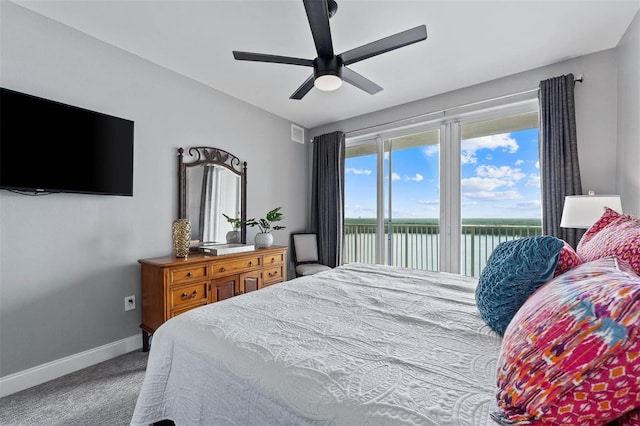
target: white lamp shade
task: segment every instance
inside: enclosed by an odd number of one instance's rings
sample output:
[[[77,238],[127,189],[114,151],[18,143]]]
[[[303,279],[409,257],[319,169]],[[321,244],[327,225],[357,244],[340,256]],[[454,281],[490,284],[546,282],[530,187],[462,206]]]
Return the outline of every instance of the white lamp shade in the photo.
[[[330,91],[337,90],[342,84],[342,79],[338,76],[330,74],[326,74],[317,77],[314,81],[314,86],[318,89],[324,91]]]
[[[604,212],[604,208],[608,207],[622,214],[621,200],[619,195],[586,195],[582,196],[566,196],[560,227],[569,228],[589,228],[601,217]]]

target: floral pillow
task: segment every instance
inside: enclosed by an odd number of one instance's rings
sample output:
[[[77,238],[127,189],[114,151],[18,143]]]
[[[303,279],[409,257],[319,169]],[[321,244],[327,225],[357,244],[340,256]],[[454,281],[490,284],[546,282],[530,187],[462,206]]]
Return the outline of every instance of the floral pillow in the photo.
[[[564,241],[564,245],[560,251],[558,263],[555,270],[554,277],[558,276],[575,267],[583,263],[581,259],[570,244]]]
[[[503,425],[510,425],[514,422],[592,426],[605,424],[618,418],[640,406],[640,279],[630,267],[613,256],[583,264],[550,281],[533,294],[516,314],[505,332],[497,373],[497,402],[501,411],[491,416]]]
[[[640,275],[640,220],[632,216],[620,214],[606,207],[605,214],[585,233],[577,247],[576,251],[582,261],[586,262],[604,257],[615,256],[626,262]]]

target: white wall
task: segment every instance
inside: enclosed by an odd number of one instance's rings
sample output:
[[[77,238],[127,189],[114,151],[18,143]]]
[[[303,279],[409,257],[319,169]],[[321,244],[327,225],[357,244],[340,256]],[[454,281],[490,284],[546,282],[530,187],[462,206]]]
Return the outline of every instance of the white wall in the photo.
[[[282,206],[287,230],[274,233],[276,244],[288,245],[289,231],[306,229],[307,160],[305,147],[290,140],[289,122],[120,50],[9,2],[1,1],[0,84],[4,87],[126,118],[135,121],[134,178],[134,197],[126,197],[64,194],[32,197],[0,190],[0,376],[4,376],[139,334],[140,310],[124,312],[124,296],[135,294],[140,301],[140,285],[138,259],[171,254],[171,223],[177,214],[177,148],[199,145],[219,147],[248,162],[248,217],[261,217],[273,207]],[[249,241],[253,239],[258,228],[249,228]],[[50,141],[65,150],[64,141]],[[39,155],[25,146],[26,155]]]
[[[616,50],[619,70],[618,77],[618,142],[617,157],[618,165],[617,172],[618,190],[621,195],[624,211],[640,218],[640,12],[635,17],[623,37]]]
[[[537,88],[541,80],[570,73],[576,76],[584,75],[584,83],[576,83],[575,90],[577,133],[579,148],[579,158],[584,192],[592,189],[598,193],[614,193],[616,189],[616,171],[617,106],[617,70],[615,49],[604,51],[521,73],[504,78],[446,93],[399,106],[309,130],[310,137],[338,130],[347,132],[360,129],[471,103],[513,94]]]

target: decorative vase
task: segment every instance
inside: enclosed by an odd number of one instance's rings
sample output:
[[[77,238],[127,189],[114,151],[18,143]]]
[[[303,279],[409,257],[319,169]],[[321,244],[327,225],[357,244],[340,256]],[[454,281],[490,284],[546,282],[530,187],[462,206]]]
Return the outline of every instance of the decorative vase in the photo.
[[[191,225],[188,219],[178,219],[173,222],[172,227],[172,235],[174,252],[176,257],[182,258],[186,258],[189,253],[190,239],[191,229]]]
[[[226,235],[226,242],[229,244],[240,243],[240,232],[237,230],[231,230],[233,231],[229,231]]]
[[[273,243],[273,235],[270,233],[258,233],[255,237],[255,244],[256,248],[265,248],[270,247]]]

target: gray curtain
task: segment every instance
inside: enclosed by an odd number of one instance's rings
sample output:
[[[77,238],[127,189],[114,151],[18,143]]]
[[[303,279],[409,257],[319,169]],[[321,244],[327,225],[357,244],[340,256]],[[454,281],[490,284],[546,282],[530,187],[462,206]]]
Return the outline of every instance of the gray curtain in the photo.
[[[339,266],[342,260],[344,203],[344,176],[345,154],[345,134],[341,132],[335,132],[328,134],[313,138],[313,164],[312,181],[311,224],[312,232],[318,233],[318,250],[320,263],[332,267]]]
[[[540,158],[543,222],[543,234],[554,236],[565,240],[575,248],[584,231],[571,228],[561,228],[560,224],[564,203],[565,196],[574,195],[582,195],[582,189],[578,158],[574,94],[574,74],[570,74],[541,81],[539,89],[540,121]]]

